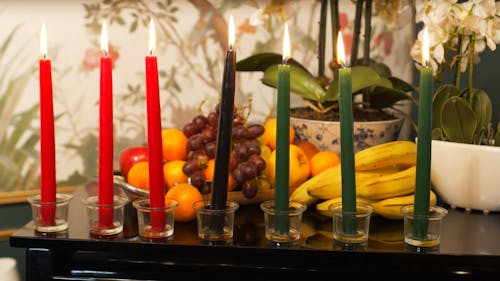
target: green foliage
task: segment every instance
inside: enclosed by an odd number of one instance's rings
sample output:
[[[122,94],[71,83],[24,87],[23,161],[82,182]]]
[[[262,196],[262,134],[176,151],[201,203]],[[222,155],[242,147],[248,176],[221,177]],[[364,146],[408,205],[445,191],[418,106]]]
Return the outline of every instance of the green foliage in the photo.
[[[498,127],[496,137],[491,130],[492,107],[492,103],[487,93],[479,89],[474,89],[471,91],[467,88],[461,91],[455,86],[450,84],[446,84],[437,89],[433,98],[433,139],[470,144],[490,144],[495,139],[499,138]],[[495,144],[499,145],[499,142],[495,140]]]
[[[363,93],[367,98],[369,108],[379,109],[390,108],[400,101],[409,100],[415,103],[414,99],[407,92],[415,90],[413,86],[395,77],[391,76],[389,68],[385,65],[372,62],[369,66],[355,66],[351,68],[352,82],[352,89],[353,95]],[[331,104],[339,101],[338,84],[338,79],[333,79],[326,89],[322,87],[315,77],[302,65],[298,62],[294,60],[290,60],[291,92],[300,96],[313,104]],[[273,53],[259,53],[246,58],[237,62],[236,67],[237,71],[263,71],[263,75],[262,82],[270,87],[277,88],[278,75],[277,66],[281,61],[281,55]],[[320,108],[328,108],[328,106],[324,106]]]
[[[32,188],[38,184],[38,177],[39,165],[37,148],[39,141],[39,135],[38,130],[32,130],[31,124],[38,119],[38,104],[22,112],[18,113],[14,112],[21,99],[21,95],[28,83],[30,77],[33,73],[34,67],[22,70],[19,74],[13,75],[18,70],[15,58],[8,59],[5,55],[19,27],[15,27],[3,42],[0,43],[0,62],[2,62],[0,69],[0,179],[2,191],[8,191]]]

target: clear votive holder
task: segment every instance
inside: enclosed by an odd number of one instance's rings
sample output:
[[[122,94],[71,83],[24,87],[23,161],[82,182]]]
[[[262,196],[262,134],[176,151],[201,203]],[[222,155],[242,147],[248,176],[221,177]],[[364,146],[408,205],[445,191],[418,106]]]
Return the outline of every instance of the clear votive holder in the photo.
[[[35,231],[41,233],[53,233],[66,231],[68,227],[68,221],[67,219],[68,215],[69,203],[72,197],[70,194],[56,193],[56,201],[48,203],[41,201],[41,195],[39,194],[33,195],[28,197],[27,200],[31,205],[33,222]]]
[[[203,240],[210,241],[229,241],[233,239],[234,219],[235,211],[240,207],[237,201],[226,201],[226,209],[212,209],[212,205],[210,200],[202,200],[194,203],[192,207],[196,210],[197,218],[197,225],[198,237]]]
[[[90,235],[97,238],[102,238],[117,235],[123,231],[124,207],[128,202],[127,198],[119,196],[113,196],[113,204],[100,204],[97,196],[92,196],[81,200],[86,207],[87,213],[87,222]]]
[[[277,243],[289,243],[294,242],[300,239],[300,228],[302,219],[302,215],[308,206],[302,203],[294,201],[290,201],[288,210],[278,211],[275,210],[275,204],[274,200],[269,200],[261,203],[260,207],[264,214],[265,237],[272,242]]]
[[[440,243],[440,237],[442,220],[448,213],[447,209],[437,206],[431,206],[427,215],[414,215],[414,205],[406,205],[401,208],[401,213],[403,214],[404,222],[404,240],[407,245],[419,248],[430,248],[437,247]]]
[[[140,199],[133,201],[133,205],[137,210],[138,230],[140,237],[147,239],[165,239],[173,236],[174,232],[175,209],[178,205],[178,201],[166,198],[164,207],[151,207],[150,204],[149,199]]]
[[[359,202],[356,203],[356,211],[354,212],[343,211],[343,207],[341,202],[337,203],[334,203],[329,206],[329,210],[332,212],[333,234],[334,241],[338,244],[342,245],[345,248],[349,248],[349,246],[363,245],[367,243],[369,235],[370,218],[374,210],[372,206],[368,204]]]

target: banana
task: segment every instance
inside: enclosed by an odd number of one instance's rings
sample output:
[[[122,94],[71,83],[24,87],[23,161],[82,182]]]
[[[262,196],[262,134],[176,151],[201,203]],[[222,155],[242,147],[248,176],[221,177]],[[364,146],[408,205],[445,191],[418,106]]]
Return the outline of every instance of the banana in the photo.
[[[320,214],[325,216],[332,217],[332,213],[329,209],[330,204],[338,203],[342,202],[342,198],[340,195],[339,197],[333,198],[316,204],[316,209]],[[360,203],[365,203],[370,204],[374,201],[359,197],[356,197],[356,202]]]
[[[402,206],[408,205],[414,203],[414,194],[409,195],[390,198],[382,200],[372,203],[375,213],[389,219],[402,219],[403,217],[400,210]],[[430,193],[430,205],[433,206],[436,204],[436,195],[432,190]]]
[[[303,184],[297,188],[293,191],[289,198],[290,201],[296,201],[304,204],[308,206],[310,206],[314,204],[319,201],[319,198],[313,197],[309,195],[308,190],[307,191],[308,186]]]
[[[328,169],[304,182],[299,188],[306,186],[309,195],[315,198],[322,199],[330,199],[341,196],[341,166],[337,165]],[[399,166],[390,166],[379,169],[366,171],[356,171],[356,186],[365,185],[376,180],[380,177],[396,173],[400,171],[401,167]]]
[[[375,180],[367,182],[364,184],[357,185],[356,191],[359,196],[369,199],[376,200],[399,196],[400,196],[414,192],[415,185],[415,181],[416,165],[396,173],[391,174],[378,177]]]
[[[394,165],[403,165],[412,166],[416,164],[416,143],[409,141],[392,141],[370,147],[360,151],[355,154],[355,169],[358,171],[362,171],[371,170]]]

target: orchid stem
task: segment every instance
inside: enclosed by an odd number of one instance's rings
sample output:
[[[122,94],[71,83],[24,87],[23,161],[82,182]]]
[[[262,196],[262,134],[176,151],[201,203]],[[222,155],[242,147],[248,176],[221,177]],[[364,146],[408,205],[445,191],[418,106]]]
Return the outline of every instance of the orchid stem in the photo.
[[[474,34],[472,34],[471,36],[470,34],[469,53],[469,77],[468,81],[469,87],[469,103],[472,108],[474,104],[475,95],[473,87],[473,77],[474,57]]]
[[[459,35],[458,38],[458,42],[457,59],[456,63],[455,80],[455,86],[460,89],[461,68],[462,54],[461,49],[462,51],[462,35]]]
[[[330,65],[336,65],[337,63],[337,52],[336,54],[337,39],[338,33],[340,29],[339,18],[339,5],[338,0],[332,0],[330,1],[332,32],[332,64]],[[332,71],[333,70],[337,69],[337,67],[332,67]]]
[[[363,7],[363,4],[364,0],[357,0],[356,3],[355,15],[354,30],[354,34],[351,53],[351,60],[350,65],[353,66],[356,64],[358,50],[359,48],[360,35],[361,29],[361,19]]]
[[[364,65],[368,65],[370,60],[370,52],[371,32],[371,27],[372,7],[372,0],[366,0],[365,5],[365,15],[364,13],[365,19],[365,32],[364,45],[364,49],[363,53],[364,53],[363,63]]]
[[[318,54],[318,78],[321,80],[325,75],[325,51],[326,29],[326,24],[327,8],[328,0],[321,0],[321,12],[319,26],[319,44],[318,49],[319,47]]]

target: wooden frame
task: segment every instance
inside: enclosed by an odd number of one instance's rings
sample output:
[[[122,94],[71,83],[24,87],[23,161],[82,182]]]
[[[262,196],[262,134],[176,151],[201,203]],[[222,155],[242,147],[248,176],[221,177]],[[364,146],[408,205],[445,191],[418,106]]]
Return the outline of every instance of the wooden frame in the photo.
[[[0,205],[9,204],[21,203],[26,202],[26,198],[29,196],[39,193],[39,189],[33,189],[29,190],[16,191],[8,192],[0,192]],[[72,193],[78,186],[62,186],[64,187],[59,187],[57,188],[57,192],[62,193]]]

